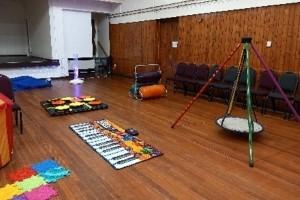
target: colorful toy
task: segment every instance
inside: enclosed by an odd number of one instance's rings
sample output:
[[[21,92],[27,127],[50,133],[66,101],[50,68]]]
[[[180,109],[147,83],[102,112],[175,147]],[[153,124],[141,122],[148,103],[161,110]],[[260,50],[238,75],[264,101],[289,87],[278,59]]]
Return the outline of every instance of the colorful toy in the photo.
[[[96,121],[76,124],[70,126],[71,129],[83,140],[95,151],[100,155],[116,169],[121,169],[152,158],[160,156],[162,154],[159,150],[139,139],[139,138],[128,133],[122,128],[106,119]]]
[[[30,167],[24,167],[8,174],[8,178],[12,181],[16,181],[12,184],[10,184],[0,188],[0,199],[3,200],[47,200],[57,195],[57,193],[53,187],[47,183],[52,183],[57,181],[65,177],[70,175],[70,171],[63,167],[53,160],[46,160],[35,164]]]
[[[137,136],[139,133],[136,129],[130,128],[129,128],[125,130],[125,132],[133,136]]]
[[[140,87],[139,92],[139,96],[143,99],[155,98],[165,96],[167,95],[167,91],[164,85],[160,84],[155,84],[157,85],[144,86]]]
[[[129,96],[136,99],[143,100],[141,99],[154,98],[164,96],[166,96],[167,92],[166,87],[165,89],[164,85],[159,84],[161,81],[162,73],[160,67],[160,65],[156,64],[151,64],[147,65],[136,65],[134,75],[135,79],[135,83],[133,84],[129,90]],[[148,71],[143,71],[140,69],[145,69]]]
[[[41,104],[45,110],[50,114],[48,115],[55,116],[64,115],[74,113],[90,111],[97,110],[107,109],[108,105],[104,103],[100,100],[90,96],[81,96],[79,97],[67,97],[50,99],[45,101],[42,101]]]

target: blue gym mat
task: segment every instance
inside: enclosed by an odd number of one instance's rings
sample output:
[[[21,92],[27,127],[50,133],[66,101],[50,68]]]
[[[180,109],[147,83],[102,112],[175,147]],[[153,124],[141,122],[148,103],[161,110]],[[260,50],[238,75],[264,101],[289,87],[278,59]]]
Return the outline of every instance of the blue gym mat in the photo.
[[[19,77],[13,78],[11,79],[14,92],[15,91],[19,91],[31,89],[39,88],[52,87],[51,80],[43,79],[38,79],[28,76],[21,76]]]

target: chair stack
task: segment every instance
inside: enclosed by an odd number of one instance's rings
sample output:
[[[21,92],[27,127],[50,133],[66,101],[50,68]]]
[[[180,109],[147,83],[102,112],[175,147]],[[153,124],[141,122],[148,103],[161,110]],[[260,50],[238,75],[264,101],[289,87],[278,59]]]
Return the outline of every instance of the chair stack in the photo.
[[[190,93],[196,93],[207,81],[214,73],[218,67],[218,65],[214,64],[210,66],[206,64],[200,64],[200,65],[184,63],[182,62],[177,65],[175,76],[166,78],[166,84],[171,80],[174,84],[174,92],[181,91],[186,95]],[[253,98],[254,105],[260,107],[263,114],[266,113],[271,101],[273,112],[277,112],[277,102],[285,100],[284,99],[276,88],[268,72],[264,71],[260,71],[258,82],[257,79],[258,73],[251,66],[250,71],[251,91]],[[205,94],[212,100],[217,96],[227,102],[234,83],[238,74],[238,66],[228,66],[225,71],[221,70],[214,80],[209,86]],[[273,75],[278,79],[279,84],[288,97],[291,102],[297,107],[300,99],[296,97],[296,95],[299,83],[299,74],[292,72],[282,72],[280,75],[272,71]],[[238,101],[243,102],[244,106],[246,101],[247,70],[245,68],[241,73],[240,81],[238,85]],[[286,112],[286,109],[281,111]]]

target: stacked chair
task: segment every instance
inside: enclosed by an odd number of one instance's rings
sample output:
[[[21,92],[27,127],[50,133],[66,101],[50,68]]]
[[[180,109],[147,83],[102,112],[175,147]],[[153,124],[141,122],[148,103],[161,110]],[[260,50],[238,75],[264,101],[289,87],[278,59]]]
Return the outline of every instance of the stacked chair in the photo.
[[[174,92],[181,91],[185,94],[197,92],[208,80],[214,73],[218,69],[218,65],[214,64],[210,66],[203,64],[198,65],[185,63],[178,63],[174,77],[168,77],[166,82],[173,81],[174,83]],[[259,75],[259,80],[256,82],[257,72],[252,68],[250,68],[251,78],[251,90],[253,101],[256,106],[260,107],[263,114],[265,113],[270,102],[274,113],[277,109],[277,102],[284,100],[281,95],[275,87],[275,85],[267,71],[261,71]],[[237,77],[238,69],[236,66],[229,66],[226,71],[221,70],[216,76],[213,82],[209,86],[206,93],[211,101],[217,96],[219,96],[227,102],[234,83]],[[284,72],[279,78],[279,84],[288,97],[294,104],[296,108],[299,107],[300,99],[295,97],[299,80],[298,74],[291,72]],[[238,87],[238,96],[245,106],[245,102],[247,79],[247,70],[242,70],[240,81]],[[286,117],[290,117],[290,112],[285,111]],[[277,79],[276,73],[272,71],[273,75]]]
[[[290,101],[294,101],[295,99],[296,92],[298,87],[299,78],[297,74],[293,72],[284,72],[279,78],[279,84],[280,86],[287,95],[287,96]],[[270,100],[272,103],[273,112],[277,111],[276,110],[276,101],[283,101],[284,99],[277,89],[275,88],[274,90],[269,93],[264,103],[263,109],[263,113],[265,114],[267,109],[266,108]]]
[[[190,64],[189,69],[191,70],[185,70],[189,73],[186,73],[187,78],[185,78],[183,83],[184,85],[184,91],[186,95],[189,92],[196,93],[199,89],[201,87],[207,82],[208,77],[209,69],[208,65],[204,64],[199,65],[199,66],[194,64]]]
[[[185,95],[189,92],[197,92],[199,88],[200,87],[204,85],[208,79],[209,68],[208,65],[204,64],[198,65],[194,64],[178,63],[176,71],[174,77],[168,77],[166,81],[166,82],[173,81],[174,83],[174,91],[182,90],[183,91]]]
[[[238,68],[235,66],[231,66],[225,71],[223,81],[219,82],[212,83],[210,88],[212,91],[211,90],[211,95],[212,95],[210,99],[213,100],[214,97],[216,92],[221,92],[223,97],[226,102],[229,97],[230,93],[230,92],[235,80],[236,80],[238,72]]]
[[[254,104],[259,106],[258,97],[261,99],[261,103],[260,104],[261,108],[261,112],[263,113],[264,103],[269,94],[269,93],[273,91],[275,87],[275,85],[268,73],[267,71],[262,71],[260,74],[260,78],[258,82],[258,84],[256,88],[252,90],[253,100],[254,100]],[[277,80],[277,75],[272,71],[272,73]]]
[[[185,77],[184,78],[185,74],[185,70],[187,69],[188,65],[189,64],[183,63],[179,63],[177,66],[175,74],[173,77],[168,77],[166,80],[166,85],[169,81],[173,81],[174,83],[174,92],[178,91],[179,90],[183,90],[184,92],[184,85],[183,85]]]

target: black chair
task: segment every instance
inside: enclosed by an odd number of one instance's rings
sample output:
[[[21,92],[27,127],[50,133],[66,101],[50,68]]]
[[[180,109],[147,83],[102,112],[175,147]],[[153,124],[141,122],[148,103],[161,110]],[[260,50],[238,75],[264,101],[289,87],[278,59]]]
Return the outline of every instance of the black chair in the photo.
[[[209,78],[213,76],[214,72],[215,73],[219,66],[216,64],[212,64],[210,68],[209,69]],[[222,81],[223,75],[223,70],[221,70],[215,77],[213,81],[213,83],[220,82]]]
[[[207,91],[207,93],[209,97],[209,101],[212,101],[213,95],[213,84],[216,83],[220,83],[222,80],[223,76],[223,72],[224,72],[222,68],[217,75],[216,73],[215,79],[214,77],[213,81],[209,84]],[[212,64],[210,68],[209,69],[208,79],[210,79],[216,71],[217,70],[219,66],[216,64]]]
[[[182,62],[177,65],[175,75],[172,77],[168,77],[166,80],[166,85],[169,81],[173,81],[174,85],[174,90],[172,91],[176,92],[178,90],[184,90],[184,84],[183,84],[185,80],[184,74],[185,76],[185,70],[187,69],[188,65],[188,64]]]
[[[90,78],[89,71],[89,69],[79,69],[78,72],[78,76],[81,78]]]
[[[299,115],[300,111],[300,96],[299,96],[295,98],[293,103],[294,109],[295,107],[296,113],[297,111]],[[290,109],[288,108],[286,109],[285,118],[290,119],[293,114],[292,113]]]
[[[107,77],[112,75],[112,57],[110,56],[106,57],[96,57],[94,58],[95,62],[95,72],[97,77],[98,77],[102,76],[106,78]]]
[[[202,64],[198,66],[194,64],[190,64],[187,68],[184,75],[184,82],[183,80],[185,90],[185,94],[187,94],[189,92],[195,93],[196,92],[207,82],[208,77],[209,69],[208,65],[204,64]]]
[[[292,72],[284,72],[279,78],[279,84],[280,86],[287,96],[289,100],[293,101],[295,97],[295,94],[297,90],[299,79],[298,75],[296,73]],[[270,99],[272,103],[273,112],[277,111],[276,110],[276,100],[284,100],[283,98],[277,89],[276,89],[271,92],[268,95],[265,101],[264,106],[263,113],[266,113],[266,107],[269,101]]]
[[[252,90],[253,100],[253,102],[256,106],[261,106],[261,111],[263,114],[264,103],[270,92],[274,90],[275,85],[273,81],[268,72],[269,71],[262,71],[260,74],[260,79],[259,79],[257,87]],[[276,76],[275,72],[271,71],[271,72],[276,79],[277,79],[277,74]],[[258,97],[260,98],[262,103],[259,105],[258,102]]]
[[[203,86],[208,81],[209,73],[209,66],[206,64],[200,64],[195,73],[195,78],[197,82],[197,90]]]
[[[228,68],[225,73],[224,76],[223,82],[215,82],[211,84],[212,90],[211,96],[211,100],[213,99],[215,95],[214,93],[217,91],[221,91],[223,94],[224,95],[225,93],[225,98],[224,96],[225,101],[226,101],[229,95],[229,91],[230,92],[237,77],[238,72],[238,68],[234,66],[232,66]]]
[[[190,63],[192,64],[187,65],[181,80],[183,84],[184,88],[184,95],[185,95],[189,92],[195,92],[197,83],[196,76],[196,74],[198,66],[196,64]]]
[[[10,80],[7,76],[3,75],[0,74],[0,92],[6,96],[13,101],[13,105],[12,109],[15,115],[15,120],[17,127],[19,124],[19,117],[20,119],[20,132],[22,135],[23,131],[23,126],[22,111],[21,107],[15,102],[14,94],[13,91],[12,84]]]

